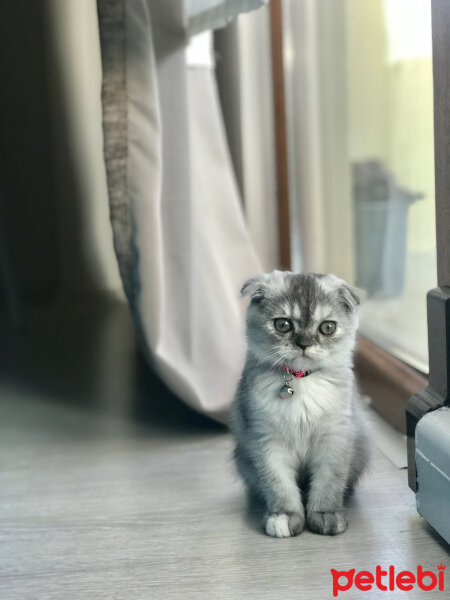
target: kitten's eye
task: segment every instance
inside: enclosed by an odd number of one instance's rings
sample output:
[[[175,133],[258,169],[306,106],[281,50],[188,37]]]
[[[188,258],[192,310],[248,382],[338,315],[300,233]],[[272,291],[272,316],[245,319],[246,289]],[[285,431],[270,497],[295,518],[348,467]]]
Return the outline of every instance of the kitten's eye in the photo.
[[[336,330],[336,323],[332,321],[325,321],[319,326],[319,330],[322,334],[326,335],[330,335],[333,334]]]
[[[286,333],[292,330],[292,325],[291,321],[285,318],[279,318],[274,320],[274,325],[277,330],[282,333]]]

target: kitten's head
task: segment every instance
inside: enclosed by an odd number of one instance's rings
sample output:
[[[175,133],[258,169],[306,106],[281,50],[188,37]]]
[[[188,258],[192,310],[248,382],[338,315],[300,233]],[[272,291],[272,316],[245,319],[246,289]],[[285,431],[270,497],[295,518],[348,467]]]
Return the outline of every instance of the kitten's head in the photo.
[[[308,370],[315,370],[326,367],[342,366],[351,364],[352,356],[358,324],[357,309],[359,298],[355,291],[343,280],[334,275],[300,274],[289,272],[274,271],[251,279],[246,282],[241,291],[242,295],[250,297],[251,301],[247,313],[247,332],[249,348],[252,354],[262,361],[275,366],[286,364],[293,368]]]

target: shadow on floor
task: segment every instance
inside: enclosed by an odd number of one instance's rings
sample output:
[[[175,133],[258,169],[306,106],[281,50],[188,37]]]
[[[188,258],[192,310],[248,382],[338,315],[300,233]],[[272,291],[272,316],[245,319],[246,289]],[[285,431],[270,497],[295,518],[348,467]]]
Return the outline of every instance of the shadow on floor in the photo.
[[[109,297],[96,297],[82,300],[61,299],[48,306],[33,310],[28,316],[28,328],[20,334],[14,333],[3,323],[0,332],[0,377],[2,384],[18,392],[38,396],[59,404],[66,404],[106,414],[123,416],[142,425],[158,426],[159,431],[205,433],[226,431],[225,427],[189,409],[171,392],[146,363],[138,347],[137,337],[127,305],[124,301]]]

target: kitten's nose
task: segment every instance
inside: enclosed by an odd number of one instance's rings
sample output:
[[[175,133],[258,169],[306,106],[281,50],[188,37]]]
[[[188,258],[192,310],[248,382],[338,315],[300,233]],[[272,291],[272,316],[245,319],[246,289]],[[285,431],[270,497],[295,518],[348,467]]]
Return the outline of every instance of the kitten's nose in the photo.
[[[295,343],[299,347],[304,351],[305,350],[313,344],[313,340],[311,338],[305,337],[298,337]]]
[[[306,344],[298,343],[297,345],[303,350],[304,350],[312,345],[313,344]]]
[[[295,337],[294,342],[296,346],[300,348],[304,351],[314,343],[314,337],[311,335],[307,333],[303,332],[304,333],[298,332],[296,336]]]

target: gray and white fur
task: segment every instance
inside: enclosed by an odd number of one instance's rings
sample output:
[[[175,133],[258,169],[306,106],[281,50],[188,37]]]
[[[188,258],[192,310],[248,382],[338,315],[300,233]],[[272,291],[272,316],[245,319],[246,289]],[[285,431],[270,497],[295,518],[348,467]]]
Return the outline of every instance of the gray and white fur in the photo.
[[[344,532],[348,525],[343,506],[345,496],[352,491],[368,462],[370,445],[367,436],[366,416],[356,387],[353,369],[353,354],[358,324],[357,310],[359,299],[355,291],[341,279],[333,275],[303,274],[276,271],[248,280],[240,292],[251,299],[247,314],[248,351],[245,366],[236,393],[233,409],[232,429],[236,442],[234,456],[236,465],[249,490],[261,498],[266,505],[265,530],[269,536],[287,537],[299,534],[306,524],[316,533],[332,535]],[[292,369],[311,371],[307,377],[292,379],[293,397],[280,398],[280,390],[284,383],[282,364]],[[287,329],[288,325],[279,318],[289,322],[290,329],[282,333],[276,326]]]

